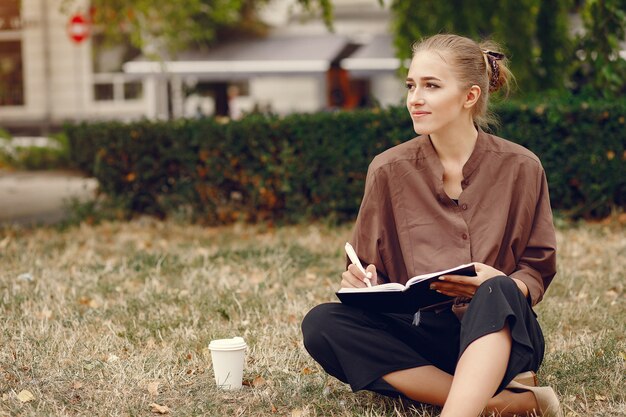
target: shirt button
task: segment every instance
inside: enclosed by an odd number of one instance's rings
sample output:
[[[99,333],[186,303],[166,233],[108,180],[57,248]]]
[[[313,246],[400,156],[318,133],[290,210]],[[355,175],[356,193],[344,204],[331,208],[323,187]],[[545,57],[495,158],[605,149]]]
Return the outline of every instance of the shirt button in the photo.
[[[468,238],[468,235],[465,233],[462,234],[462,239],[465,240],[469,239]]]
[[[467,210],[468,209],[468,205],[466,204],[462,204],[461,208],[464,210]]]

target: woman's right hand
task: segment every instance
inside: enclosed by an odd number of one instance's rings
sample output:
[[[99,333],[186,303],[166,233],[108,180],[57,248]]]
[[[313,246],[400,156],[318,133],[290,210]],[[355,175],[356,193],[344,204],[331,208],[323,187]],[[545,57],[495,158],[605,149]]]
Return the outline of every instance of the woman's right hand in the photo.
[[[342,273],[341,288],[359,288],[367,286],[365,282],[365,275],[356,265],[350,264],[345,272]],[[378,285],[377,275],[376,268],[373,264],[367,265],[366,271],[372,275],[369,279],[372,286]]]

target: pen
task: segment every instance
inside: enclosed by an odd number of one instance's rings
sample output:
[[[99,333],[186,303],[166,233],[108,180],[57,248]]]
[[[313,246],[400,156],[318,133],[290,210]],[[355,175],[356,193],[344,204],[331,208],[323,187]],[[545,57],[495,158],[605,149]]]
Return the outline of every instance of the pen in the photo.
[[[358,257],[351,244],[347,242],[345,245],[345,250],[351,262],[356,265],[359,269],[365,276],[364,281],[367,287],[371,287],[371,281],[370,283],[371,274],[370,272],[366,272]]]

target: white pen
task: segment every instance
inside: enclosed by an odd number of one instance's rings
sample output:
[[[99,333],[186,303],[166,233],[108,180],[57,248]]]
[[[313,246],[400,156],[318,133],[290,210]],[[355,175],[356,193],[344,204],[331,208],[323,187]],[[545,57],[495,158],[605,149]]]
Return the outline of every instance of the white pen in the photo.
[[[351,262],[356,265],[359,269],[365,276],[364,281],[367,287],[371,287],[370,279],[372,275],[371,272],[367,272],[364,268],[359,259],[351,244],[347,242],[345,245],[345,250]]]

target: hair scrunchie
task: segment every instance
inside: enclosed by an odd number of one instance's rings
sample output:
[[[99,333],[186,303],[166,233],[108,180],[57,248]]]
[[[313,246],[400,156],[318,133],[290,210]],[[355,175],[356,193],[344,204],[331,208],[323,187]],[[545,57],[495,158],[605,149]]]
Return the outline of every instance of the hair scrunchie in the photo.
[[[495,52],[488,50],[482,50],[483,54],[487,57],[488,64],[491,68],[491,75],[489,83],[490,86],[489,91],[496,91],[498,87],[499,73],[499,64],[496,62],[505,58],[505,55],[501,53]]]

